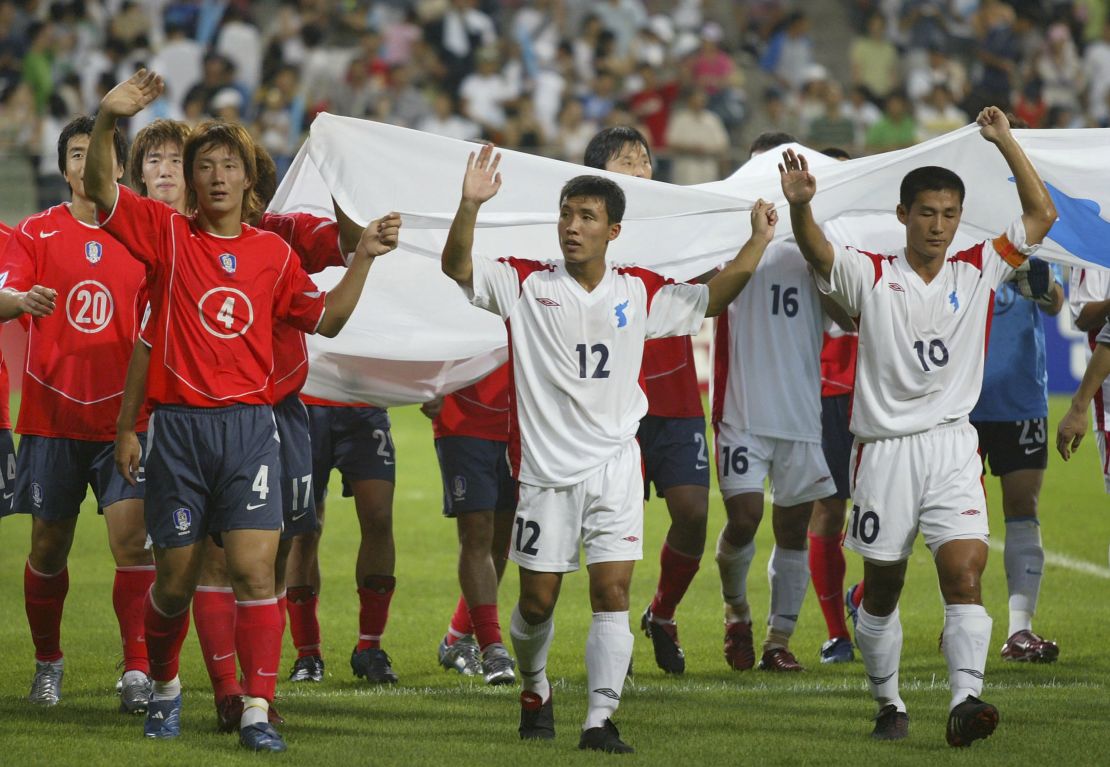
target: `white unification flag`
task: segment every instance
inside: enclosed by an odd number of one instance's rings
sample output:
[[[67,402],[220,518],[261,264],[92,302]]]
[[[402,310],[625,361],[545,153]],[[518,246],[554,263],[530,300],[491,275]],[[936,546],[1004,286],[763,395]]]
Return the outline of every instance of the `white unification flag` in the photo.
[[[475,144],[363,120],[321,114],[270,205],[277,212],[307,211],[332,218],[331,196],[360,225],[394,209],[402,213],[403,225],[398,251],[376,260],[357,310],[337,339],[310,336],[308,394],[338,400],[391,406],[424,401],[475,382],[506,359],[506,332],[499,317],[470,306],[459,288],[439,271],[439,256],[459,200],[467,158]],[[584,172],[605,175],[620,183],[628,200],[621,235],[608,248],[609,262],[638,264],[684,281],[729,260],[750,235],[749,210],[758,197],[775,202],[780,212],[779,236],[789,236],[789,217],[777,176],[781,148],[752,159],[727,179],[690,188],[587,169],[570,163],[504,150],[499,169],[504,181],[499,193],[482,208],[475,236],[474,257],[560,258],[555,226],[559,191],[567,180]],[[888,251],[904,246],[904,231],[893,215],[902,176],[916,167],[938,164],[959,173],[968,188],[957,247],[1001,234],[1021,210],[1013,178],[999,152],[972,125],[904,150],[839,163],[799,145],[818,181],[813,213],[832,239],[873,251]],[[1110,205],[1110,187],[1101,178],[1110,167],[1110,129],[1014,131],[1048,185],[1060,218],[1038,255],[1064,264],[1110,267],[1110,224],[1099,212]],[[343,272],[332,268],[317,277],[324,290],[335,284]]]

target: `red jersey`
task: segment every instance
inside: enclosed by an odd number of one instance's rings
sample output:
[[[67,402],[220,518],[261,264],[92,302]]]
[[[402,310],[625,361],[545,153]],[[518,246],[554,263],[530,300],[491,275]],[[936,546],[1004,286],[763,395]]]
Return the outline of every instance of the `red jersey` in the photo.
[[[692,341],[690,335],[647,340],[644,345],[642,371],[648,402],[648,415],[669,418],[704,417],[701,396],[694,359]]]
[[[226,237],[206,232],[191,218],[158,201],[142,197],[120,185],[115,207],[109,212],[99,212],[103,227],[125,244],[146,267],[153,312],[143,336],[153,344],[148,381],[148,400],[155,404],[179,404],[197,407],[274,403],[274,365],[273,338],[276,322],[284,321],[303,332],[315,332],[325,310],[324,294],[312,283],[287,243],[276,235],[243,224],[238,235]]]
[[[78,221],[64,203],[25,219],[12,234],[0,259],[2,286],[23,292],[37,284],[57,290],[56,310],[48,317],[30,318],[18,430],[21,434],[94,441],[113,441],[127,369],[145,302],[142,287],[145,272],[121,243],[101,229]],[[141,418],[136,429],[145,430],[145,418]]]
[[[0,353],[0,430],[11,430],[9,394],[10,390],[8,372],[2,353]],[[12,231],[12,229],[0,221],[0,255],[4,251],[6,243]]]
[[[449,436],[463,436],[508,443],[509,439],[510,421],[510,377],[509,364],[505,363],[477,382],[446,396],[440,414],[433,422],[434,436],[438,438]]]
[[[334,221],[305,213],[280,214],[266,213],[261,220],[258,228],[275,233],[289,244],[300,259],[303,269],[309,274],[315,274],[331,266],[345,266],[346,262],[340,248],[338,224]],[[279,402],[301,390],[307,378],[308,360],[304,332],[286,323],[275,324],[273,341],[274,351],[274,401]]]
[[[822,381],[821,396],[826,397],[851,394],[855,385],[856,353],[858,342],[858,333],[845,333],[838,328],[836,335],[825,333],[820,359]]]

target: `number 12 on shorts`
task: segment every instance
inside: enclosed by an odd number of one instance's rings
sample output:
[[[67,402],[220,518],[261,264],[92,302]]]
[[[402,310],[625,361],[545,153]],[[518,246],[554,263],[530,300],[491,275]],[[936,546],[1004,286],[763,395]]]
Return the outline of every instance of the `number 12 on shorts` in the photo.
[[[518,516],[515,520],[516,531],[515,540],[515,546],[516,550],[524,554],[533,556],[539,553],[538,549],[535,545],[540,534],[540,526],[537,522],[529,520],[525,520]]]

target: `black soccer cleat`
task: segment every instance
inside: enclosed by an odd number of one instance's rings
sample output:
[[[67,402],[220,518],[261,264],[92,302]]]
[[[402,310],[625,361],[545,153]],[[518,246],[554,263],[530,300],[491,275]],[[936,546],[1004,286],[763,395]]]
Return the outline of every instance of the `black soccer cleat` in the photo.
[[[607,718],[601,726],[588,729],[582,732],[578,746],[580,750],[593,750],[616,754],[634,753],[634,748],[621,740],[619,732],[612,720]]]
[[[909,718],[907,713],[898,711],[895,705],[889,704],[881,709],[875,719],[875,725],[871,735],[872,739],[883,741],[900,740],[906,738],[909,734]]]
[[[685,660],[684,653],[678,638],[677,626],[673,622],[665,623],[654,622],[650,606],[644,612],[641,619],[641,628],[647,637],[652,640],[655,658],[658,667],[668,674],[682,675],[685,670]]]
[[[398,678],[391,666],[391,660],[387,653],[379,648],[369,648],[359,651],[357,647],[353,650],[350,662],[353,674],[357,677],[364,678],[372,684],[397,684]]]
[[[954,707],[950,713],[947,725],[946,738],[949,745],[953,747],[969,747],[973,741],[989,737],[997,727],[999,720],[999,713],[996,707],[973,696],[968,696],[963,702]]]
[[[545,703],[538,694],[528,691],[523,691],[520,696],[521,711],[518,732],[521,740],[551,740],[555,738],[553,707],[553,700],[550,693]]]

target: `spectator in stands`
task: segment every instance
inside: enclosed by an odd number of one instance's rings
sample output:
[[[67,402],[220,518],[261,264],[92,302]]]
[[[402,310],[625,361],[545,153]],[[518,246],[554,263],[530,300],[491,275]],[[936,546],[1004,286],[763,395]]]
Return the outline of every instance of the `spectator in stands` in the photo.
[[[702,89],[691,88],[682,100],[682,104],[672,115],[667,132],[667,143],[672,155],[672,182],[681,185],[690,185],[719,180],[721,176],[721,166],[727,155],[729,137],[724,124],[716,114],[708,109],[708,97]]]
[[[906,79],[906,90],[911,101],[916,102],[927,97],[936,84],[945,85],[955,102],[962,102],[967,95],[969,85],[967,71],[963,64],[957,59],[948,55],[943,46],[936,45],[929,49],[925,62],[910,69]]]
[[[475,56],[480,49],[495,45],[497,38],[495,25],[489,16],[477,8],[477,0],[451,0],[443,16],[425,25],[423,36],[437,52],[446,70],[444,85],[451,93],[457,91],[463,81],[475,68]]]
[[[1067,25],[1061,21],[1050,25],[1045,35],[1044,45],[1037,55],[1033,64],[1033,74],[1043,82],[1044,101],[1050,107],[1064,107],[1073,111],[1079,109],[1079,94],[1084,86],[1082,64]]]
[[[970,122],[968,115],[955,104],[947,88],[942,84],[936,84],[926,100],[917,104],[915,114],[918,126],[917,141],[925,141],[964,126]]]
[[[187,35],[187,31],[181,24],[166,22],[167,41],[150,61],[150,68],[163,74],[166,85],[164,95],[177,109],[183,107],[186,95],[192,87],[201,81],[204,67],[204,52],[201,46]]]
[[[650,64],[644,63],[639,66],[637,71],[641,82],[640,88],[629,97],[628,104],[633,116],[646,127],[651,144],[656,151],[666,148],[666,132],[673,104],[679,93],[679,84],[674,80],[660,81],[655,67]]]
[[[581,102],[576,98],[568,97],[564,102],[559,118],[556,140],[559,157],[564,160],[574,162],[579,162],[591,138],[596,134],[600,127],[597,123],[585,118]]]
[[[874,97],[885,98],[900,82],[900,57],[896,48],[886,37],[886,26],[881,14],[875,13],[868,17],[866,25],[866,35],[856,37],[851,44],[849,55],[852,71],[852,85],[863,85]]]
[[[1087,45],[1083,55],[1084,80],[1087,86],[1086,98],[1090,117],[1094,123],[1104,125],[1110,114],[1107,104],[1107,97],[1110,93],[1110,20],[1102,25],[1100,37]]]
[[[426,132],[466,141],[476,141],[482,136],[482,129],[478,124],[462,115],[450,93],[442,90],[435,92],[432,98],[432,113],[422,118],[416,125],[417,129]]]
[[[843,147],[853,147],[855,143],[855,126],[851,118],[844,113],[843,89],[838,82],[828,82],[824,91],[824,112],[810,123],[808,137],[808,145],[822,147],[828,146]]]
[[[1002,3],[985,0],[978,36],[979,44],[976,53],[980,68],[980,72],[974,83],[971,95],[964,107],[968,113],[976,113],[986,106],[995,105],[1004,108],[1010,103],[1013,81],[1020,64],[1020,51],[1019,42],[1014,30],[1015,17],[1012,8]]]
[[[29,85],[34,100],[36,112],[41,115],[45,112],[49,98],[54,86],[52,67],[54,54],[52,34],[52,25],[48,22],[35,22],[27,30],[28,47],[22,61],[22,79]]]
[[[464,78],[459,88],[459,95],[464,101],[468,110],[466,116],[481,126],[485,134],[491,135],[504,127],[505,117],[504,105],[518,96],[517,91],[502,72],[500,51],[494,44],[480,50],[477,55],[477,70]]]
[[[793,11],[781,22],[776,32],[771,36],[760,62],[761,68],[774,76],[781,86],[789,90],[795,90],[801,87],[805,73],[815,62],[813,51],[813,43],[809,33],[809,21],[805,14],[800,11]]]
[[[881,152],[904,148],[913,145],[917,139],[917,126],[909,107],[909,102],[903,92],[895,91],[889,95],[885,102],[882,117],[866,131],[865,148],[870,152]]]

